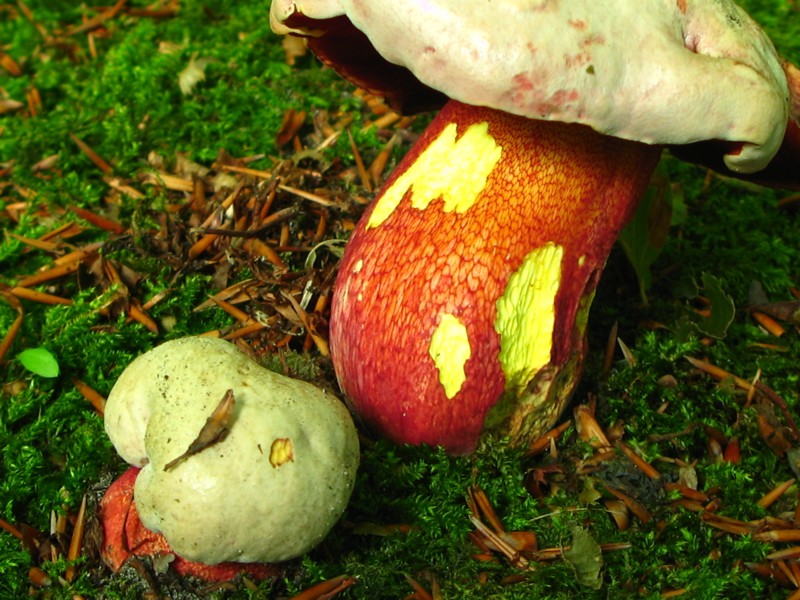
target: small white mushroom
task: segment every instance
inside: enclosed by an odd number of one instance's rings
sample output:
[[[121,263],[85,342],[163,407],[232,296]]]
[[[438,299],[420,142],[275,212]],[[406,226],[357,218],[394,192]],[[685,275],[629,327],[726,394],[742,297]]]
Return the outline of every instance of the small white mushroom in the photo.
[[[284,377],[263,368],[229,343],[218,339],[191,337],[168,342],[135,359],[122,374],[108,398],[105,415],[106,430],[117,451],[130,464],[143,467],[135,486],[135,503],[144,526],[163,535],[177,554],[189,560],[210,564],[227,561],[250,562],[278,562],[302,555],[323,539],[344,511],[352,491],[359,460],[358,436],[348,411],[337,398],[310,384]],[[229,389],[233,391],[233,410],[226,422],[227,436],[176,462],[192,444]]]

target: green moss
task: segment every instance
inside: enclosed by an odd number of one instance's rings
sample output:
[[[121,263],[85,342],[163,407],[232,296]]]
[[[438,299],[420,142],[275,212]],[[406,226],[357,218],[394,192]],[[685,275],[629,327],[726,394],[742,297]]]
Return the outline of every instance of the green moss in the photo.
[[[33,24],[0,7],[2,49],[21,64],[23,75],[11,78],[0,70],[0,89],[18,101],[35,85],[43,105],[35,118],[12,113],[0,117],[0,165],[14,160],[14,171],[0,182],[0,206],[7,207],[23,198],[17,190],[30,191],[29,207],[18,223],[1,215],[3,229],[34,238],[75,216],[61,210],[72,205],[119,211],[113,216],[133,229],[131,237],[105,247],[102,254],[141,273],[133,288],[137,299],[166,294],[149,312],[162,328],[156,335],[120,316],[113,292],[86,287],[83,277],[70,278],[61,291],[73,298],[72,306],[50,306],[24,301],[24,324],[2,368],[4,391],[0,399],[0,518],[48,531],[51,511],[75,510],[80,498],[123,468],[103,432],[102,420],[74,387],[73,377],[107,395],[121,370],[137,355],[163,340],[227,327],[233,320],[221,310],[193,311],[213,290],[212,272],[201,265],[181,265],[181,274],[152,250],[146,235],[168,198],[139,184],[137,177],[151,169],[148,156],[156,152],[170,164],[179,152],[207,166],[224,150],[234,156],[267,155],[251,166],[270,169],[282,115],[289,108],[332,113],[363,110],[350,87],[308,55],[289,68],[277,38],[270,33],[265,1],[209,0],[183,4],[177,17],[161,20],[119,16],[107,23],[107,35],[95,37],[97,57],[92,57],[85,35],[75,35],[65,44],[46,44]],[[665,590],[686,588],[690,598],[783,597],[779,587],[750,573],[743,564],[762,561],[772,546],[713,530],[694,512],[674,508],[620,458],[588,477],[577,471],[592,450],[570,429],[558,443],[559,456],[527,459],[498,440],[488,441],[473,458],[452,458],[435,449],[396,447],[384,442],[365,444],[357,487],[345,518],[319,548],[288,565],[285,577],[253,593],[240,589],[223,596],[232,598],[289,596],[324,578],[347,573],[359,579],[341,598],[399,598],[410,594],[406,573],[428,586],[434,575],[446,598],[656,598]],[[671,480],[677,477],[673,460],[694,463],[700,490],[714,490],[722,515],[747,520],[794,509],[791,493],[772,510],[759,509],[755,501],[792,474],[787,461],[768,448],[742,392],[694,372],[683,356],[701,356],[747,380],[757,373],[797,411],[800,340],[794,328],[777,341],[750,321],[746,311],[751,283],[758,280],[772,300],[785,300],[800,283],[797,218],[774,204],[781,194],[713,179],[706,187],[704,170],[669,159],[663,164],[683,192],[689,215],[673,232],[654,266],[648,307],[640,303],[637,282],[620,251],[613,252],[592,310],[588,367],[575,401],[596,400],[601,425],[624,422],[626,441]],[[536,531],[541,549],[568,544],[574,525],[584,526],[598,543],[625,542],[630,549],[604,552],[603,588],[597,592],[579,585],[569,565],[559,558],[522,573],[504,562],[478,562],[465,496],[474,483],[484,489],[508,530]],[[675,323],[694,312],[692,302],[676,293],[682,281],[707,273],[718,278],[738,310],[725,338],[703,346],[696,333],[679,339]],[[800,18],[792,4],[781,0],[749,0],[743,3],[768,29],[781,53],[800,61]],[[610,480],[630,486],[654,517],[646,525],[633,518],[629,530],[619,531],[599,500],[585,493],[589,481],[599,494]],[[72,586],[56,587],[49,597],[95,596],[99,587],[107,598],[140,598],[145,591],[131,570],[111,579],[97,576],[84,564]],[[19,598],[28,593],[27,570],[35,562],[12,535],[0,530],[0,596]],[[0,241],[0,281],[7,286],[51,262],[51,257],[5,234]],[[50,31],[67,28],[96,13],[72,0],[27,0],[37,22]],[[108,183],[68,134],[75,134],[113,165],[115,175],[147,192],[144,199],[108,206]],[[14,358],[23,348],[45,346],[58,359],[62,376],[50,381],[30,374]],[[613,321],[637,360],[633,367],[619,360],[609,374],[601,373],[602,349]],[[743,460],[736,465],[717,462],[708,456],[709,428],[740,439]],[[303,379],[330,379],[330,363],[291,351],[283,356],[291,371]],[[373,130],[361,131],[365,118],[356,113],[351,133],[367,163],[386,141]],[[177,77],[194,56],[208,61],[204,78],[188,96],[181,93]],[[346,135],[323,154],[329,164],[352,165],[354,158]],[[407,534],[378,535],[364,523],[409,525]],[[0,300],[0,333],[9,330],[18,312]],[[92,227],[70,243],[81,245],[107,237]],[[550,494],[536,500],[528,488],[538,476]],[[36,163],[56,154],[56,168],[35,172]],[[785,352],[752,347],[755,342],[778,343]],[[266,359],[270,367],[281,371],[284,363],[277,354]],[[63,563],[46,565],[54,576],[63,572]],[[522,581],[508,586],[505,577],[522,574]],[[136,0],[126,6],[147,7],[149,0]],[[666,328],[643,327],[646,321],[662,323]]]

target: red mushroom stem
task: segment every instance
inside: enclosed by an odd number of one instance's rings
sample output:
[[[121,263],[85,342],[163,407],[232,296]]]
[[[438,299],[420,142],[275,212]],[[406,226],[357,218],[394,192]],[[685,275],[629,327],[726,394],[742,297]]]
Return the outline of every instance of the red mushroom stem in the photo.
[[[555,422],[576,384],[584,359],[587,314],[601,273],[612,246],[643,193],[660,156],[661,148],[604,136],[584,126],[533,120],[450,100],[398,166],[357,226],[342,260],[333,301],[330,328],[331,353],[340,385],[355,413],[376,432],[400,443],[442,445],[453,455],[473,452],[484,430],[506,436],[519,445],[541,434]]]

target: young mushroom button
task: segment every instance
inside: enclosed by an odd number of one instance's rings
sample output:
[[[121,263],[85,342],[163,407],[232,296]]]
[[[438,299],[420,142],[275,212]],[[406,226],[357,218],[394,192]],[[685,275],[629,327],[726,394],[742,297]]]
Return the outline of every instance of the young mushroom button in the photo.
[[[330,324],[331,352],[339,383],[355,413],[372,428],[398,442],[439,444],[456,455],[473,451],[485,430],[507,436],[523,444],[542,434],[558,418],[579,377],[584,357],[587,313],[610,248],[640,199],[664,146],[730,173],[786,186],[799,184],[798,71],[781,61],[768,38],[740,7],[729,1],[629,0],[608,5],[587,0],[511,0],[496,2],[449,0],[406,1],[273,0],[270,17],[275,32],[304,36],[318,57],[350,80],[407,111],[445,106],[380,190],[349,242],[337,279]]]
[[[357,433],[347,409],[337,398],[310,384],[268,371],[227,341],[203,337],[189,337],[169,341],[135,359],[120,376],[108,398],[104,417],[106,430],[120,457],[141,470],[127,473],[111,487],[103,506],[106,561],[115,569],[142,544],[157,550],[167,544],[183,561],[213,565],[224,563],[277,563],[305,554],[325,537],[343,513],[353,488],[360,455]]]

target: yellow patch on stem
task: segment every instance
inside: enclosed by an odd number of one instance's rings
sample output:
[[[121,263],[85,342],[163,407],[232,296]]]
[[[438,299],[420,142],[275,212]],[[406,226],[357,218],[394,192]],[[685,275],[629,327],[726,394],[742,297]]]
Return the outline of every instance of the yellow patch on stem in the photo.
[[[506,390],[523,391],[539,370],[550,362],[555,318],[555,300],[561,280],[561,265],[563,257],[563,247],[549,243],[528,253],[519,269],[510,277],[503,294],[496,302],[497,314],[495,329],[500,336],[500,347],[499,360],[506,379]]]
[[[460,390],[466,380],[465,365],[471,354],[471,348],[466,327],[453,314],[443,314],[431,338],[429,349],[429,353],[439,373],[439,380],[443,387],[447,398],[452,399]]]
[[[416,160],[378,199],[367,224],[367,229],[381,225],[399,205],[408,190],[412,190],[412,207],[423,211],[436,199],[441,198],[444,202],[444,211],[463,213],[473,205],[484,188],[488,177],[501,157],[502,149],[488,132],[488,123],[482,122],[470,126],[458,140],[456,123],[449,123],[436,139],[429,144]]]
[[[277,438],[271,444],[269,456],[269,461],[273,468],[279,467],[290,461],[294,462],[293,444],[290,438]]]

